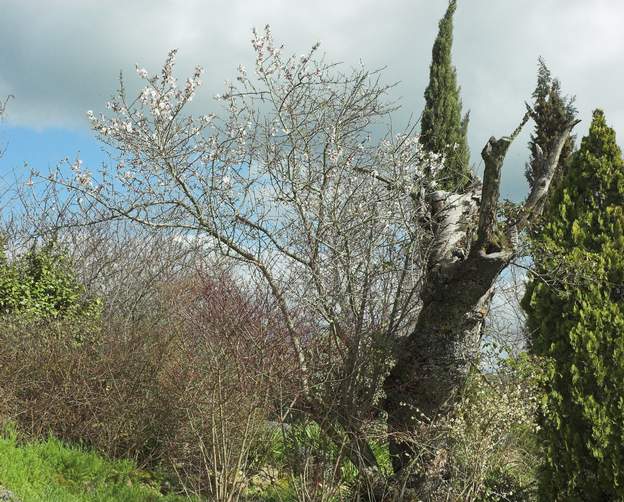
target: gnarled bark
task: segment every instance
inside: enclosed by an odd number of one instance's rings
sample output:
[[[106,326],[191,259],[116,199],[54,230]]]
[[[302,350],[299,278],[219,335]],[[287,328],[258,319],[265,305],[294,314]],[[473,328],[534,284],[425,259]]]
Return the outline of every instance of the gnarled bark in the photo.
[[[405,432],[416,433],[416,427],[423,418],[431,420],[448,410],[464,383],[471,367],[478,359],[483,322],[488,310],[495,282],[501,271],[510,263],[515,251],[508,233],[521,231],[528,222],[527,214],[535,214],[547,192],[557,164],[563,143],[576,123],[567,124],[562,128],[560,140],[552,151],[546,154],[540,179],[536,180],[518,219],[508,223],[506,229],[500,229],[496,213],[499,195],[500,172],[508,148],[528,118],[530,110],[511,136],[498,139],[490,138],[482,153],[485,164],[483,184],[474,186],[462,195],[436,191],[430,202],[436,225],[436,238],[430,258],[428,276],[421,295],[422,307],[413,332],[399,343],[395,365],[385,383],[386,398],[385,405],[391,437],[390,447],[395,473],[400,471],[410,462],[411,453],[410,446],[395,436]]]

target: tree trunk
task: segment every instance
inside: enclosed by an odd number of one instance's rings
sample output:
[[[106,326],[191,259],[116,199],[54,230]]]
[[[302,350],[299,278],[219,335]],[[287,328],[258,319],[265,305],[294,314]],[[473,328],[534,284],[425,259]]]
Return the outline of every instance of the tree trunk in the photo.
[[[388,416],[390,447],[395,475],[399,474],[411,461],[413,451],[408,442],[402,440],[401,434],[416,434],[418,424],[433,419],[449,410],[462,387],[471,368],[478,360],[483,323],[489,307],[495,281],[514,256],[514,237],[539,213],[547,193],[564,144],[577,121],[563,124],[558,139],[551,150],[540,157],[540,176],[533,182],[530,193],[515,219],[501,224],[497,214],[501,168],[509,146],[533,112],[530,107],[519,126],[509,137],[490,138],[481,154],[485,164],[483,185],[476,183],[462,195],[442,191],[433,193],[429,201],[436,227],[427,276],[421,296],[422,306],[412,333],[398,344],[396,363],[384,384],[386,395],[384,406]],[[415,485],[423,482],[416,479]]]
[[[396,363],[385,383],[386,396],[385,409],[388,415],[389,432],[400,435],[390,442],[390,448],[395,472],[402,470],[412,458],[412,450],[409,443],[401,440],[400,433],[416,431],[419,420],[429,420],[446,411],[453,402],[479,352],[483,322],[488,309],[494,282],[502,269],[507,265],[510,254],[497,252],[493,255],[475,253],[463,261],[459,261],[445,274],[429,285],[414,332],[400,344]]]

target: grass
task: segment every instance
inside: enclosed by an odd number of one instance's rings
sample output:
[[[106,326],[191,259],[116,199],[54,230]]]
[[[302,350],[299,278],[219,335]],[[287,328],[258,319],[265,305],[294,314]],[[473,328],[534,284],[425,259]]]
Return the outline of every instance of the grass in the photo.
[[[12,491],[22,502],[100,502],[109,501],[138,502],[165,502],[200,501],[197,497],[191,499],[174,494],[164,495],[160,492],[161,479],[158,475],[139,469],[131,460],[109,460],[91,451],[67,445],[52,437],[45,440],[22,442],[13,429],[7,428],[0,432],[0,486]],[[337,453],[336,448],[324,441],[317,425],[308,423],[295,425],[285,437],[278,431],[273,431],[267,445],[268,451],[262,452],[271,465],[283,468],[296,459],[290,457],[299,450],[306,450],[309,454],[327,456],[332,462]],[[293,479],[282,472],[282,476],[273,484],[250,485],[245,491],[244,500],[260,502],[291,502],[297,498],[292,485]],[[342,483],[348,483],[355,481],[355,467],[346,461],[341,470]],[[389,468],[387,449],[380,445],[375,445],[375,452],[383,468]]]
[[[15,433],[9,430],[0,435],[0,485],[10,490],[23,502],[97,502],[112,501],[143,502],[175,502],[190,499],[174,495],[161,495],[159,488],[160,484],[153,474],[137,469],[133,462],[126,460],[113,461],[105,459],[95,453],[68,446],[53,438],[42,441],[20,444]]]

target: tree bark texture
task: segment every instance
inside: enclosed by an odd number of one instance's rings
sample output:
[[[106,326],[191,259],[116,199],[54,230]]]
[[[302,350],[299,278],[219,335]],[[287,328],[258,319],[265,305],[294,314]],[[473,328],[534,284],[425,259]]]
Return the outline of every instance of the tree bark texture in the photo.
[[[539,212],[541,202],[546,195],[562,146],[577,122],[562,125],[561,137],[551,152],[545,153],[542,176],[535,181],[517,220],[502,223],[497,216],[501,168],[509,146],[531,114],[531,109],[511,136],[498,139],[491,137],[482,152],[485,166],[483,183],[474,185],[462,194],[437,192],[432,195],[430,205],[435,224],[436,237],[430,258],[427,278],[421,295],[422,305],[413,332],[399,342],[395,365],[385,382],[386,399],[384,405],[388,418],[390,446],[395,473],[402,471],[410,462],[413,453],[409,443],[402,440],[401,433],[417,434],[418,424],[433,419],[449,410],[463,386],[470,369],[478,360],[483,325],[490,303],[495,281],[503,269],[511,262],[515,251],[509,235],[522,230],[532,216]]]

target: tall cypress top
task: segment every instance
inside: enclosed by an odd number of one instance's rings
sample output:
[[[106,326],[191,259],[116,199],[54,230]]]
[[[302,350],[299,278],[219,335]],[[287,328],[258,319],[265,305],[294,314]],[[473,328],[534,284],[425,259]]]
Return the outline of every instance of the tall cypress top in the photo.
[[[550,151],[556,142],[562,127],[576,115],[576,110],[574,106],[574,98],[567,98],[562,96],[560,82],[552,76],[543,59],[539,57],[538,66],[538,75],[537,84],[532,96],[534,100],[533,108],[534,112],[535,127],[530,139],[529,146],[531,154],[530,160],[526,167],[526,176],[531,186],[536,178],[540,175],[540,170],[538,148],[543,152]],[[551,184],[552,188],[550,192],[554,193],[556,188],[560,183],[567,163],[568,163],[574,147],[574,137],[570,136],[563,147],[555,175]]]
[[[456,9],[456,0],[450,0],[445,16],[440,20],[438,34],[433,46],[429,85],[425,92],[425,107],[421,121],[421,143],[427,151],[444,155],[444,166],[437,179],[445,190],[460,191],[473,179],[469,164],[469,150],[467,142],[468,113],[462,119],[462,106],[455,68],[452,64],[451,53],[453,38],[453,15]]]

